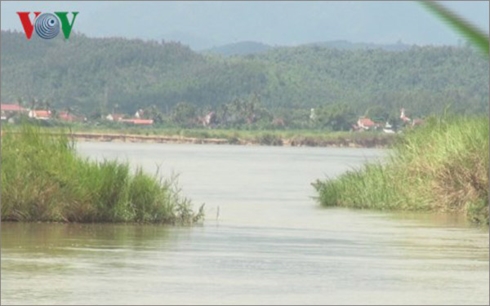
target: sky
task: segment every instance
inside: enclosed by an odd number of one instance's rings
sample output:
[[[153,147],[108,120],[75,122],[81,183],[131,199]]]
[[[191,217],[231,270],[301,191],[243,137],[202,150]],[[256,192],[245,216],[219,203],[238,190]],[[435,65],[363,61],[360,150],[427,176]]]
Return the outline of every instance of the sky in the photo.
[[[21,2],[1,1],[1,29],[23,31],[17,11],[39,11],[43,12],[66,11],[79,11],[72,31],[83,33],[90,37],[120,37],[180,41],[196,50],[243,41],[255,41],[271,45],[296,45],[308,43],[341,40],[370,43],[391,44],[400,41],[407,44],[428,45],[454,45],[463,39],[446,24],[431,14],[418,3],[407,1],[235,1],[108,1],[27,1]],[[489,23],[489,1],[443,1],[442,4],[469,20],[488,33]]]

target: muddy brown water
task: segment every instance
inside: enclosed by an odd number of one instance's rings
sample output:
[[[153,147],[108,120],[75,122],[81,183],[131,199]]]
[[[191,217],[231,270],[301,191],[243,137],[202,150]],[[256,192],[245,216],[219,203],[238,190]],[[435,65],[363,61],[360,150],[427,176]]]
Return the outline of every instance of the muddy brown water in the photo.
[[[179,183],[183,193],[192,199],[195,207],[205,202],[206,220],[202,226],[188,228],[150,225],[3,223],[1,227],[1,304],[280,304],[489,304],[489,240],[488,229],[477,228],[458,216],[425,214],[389,213],[340,209],[321,209],[313,200],[315,193],[310,183],[318,178],[334,177],[369,160],[381,158],[387,151],[372,149],[316,148],[168,144],[105,143],[78,143],[80,153],[95,159],[105,158],[126,160],[153,173],[158,165],[163,176],[179,173]]]

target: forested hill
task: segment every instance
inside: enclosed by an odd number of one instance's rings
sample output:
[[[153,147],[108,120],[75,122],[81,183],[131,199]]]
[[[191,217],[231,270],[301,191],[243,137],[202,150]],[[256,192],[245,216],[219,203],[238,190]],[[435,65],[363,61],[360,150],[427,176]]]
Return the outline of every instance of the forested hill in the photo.
[[[274,47],[262,43],[250,41],[244,41],[242,42],[234,43],[216,47],[206,50],[199,52],[206,54],[214,54],[226,56],[243,55],[257,54],[262,53]]]
[[[453,110],[471,113],[487,112],[489,92],[489,61],[470,48],[442,47],[416,47],[400,52],[377,50],[342,50],[313,46],[275,48],[261,54],[227,57],[199,54],[176,42],[149,42],[116,38],[90,38],[74,33],[67,42],[59,37],[48,42],[34,37],[28,42],[23,33],[1,31],[1,98],[3,103],[14,102],[21,96],[25,102],[35,97],[42,100],[48,99],[53,107],[75,107],[83,111],[108,111],[117,104],[121,111],[132,112],[136,109],[153,105],[165,112],[179,102],[187,102],[209,110],[237,99],[245,99],[258,93],[262,105],[270,109],[306,109],[336,104],[347,104],[362,115],[368,108],[394,113],[404,106],[417,116],[442,111],[450,103]]]

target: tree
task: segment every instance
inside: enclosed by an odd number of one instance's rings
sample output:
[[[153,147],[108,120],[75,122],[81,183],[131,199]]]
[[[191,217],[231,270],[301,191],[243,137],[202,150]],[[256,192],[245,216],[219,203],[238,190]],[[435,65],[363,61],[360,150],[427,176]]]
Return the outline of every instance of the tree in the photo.
[[[333,105],[324,106],[318,109],[317,116],[316,124],[322,127],[330,129],[334,131],[347,131],[351,129],[352,124],[356,122],[357,118],[356,114],[351,107],[345,104],[337,104]]]
[[[179,102],[174,108],[172,115],[172,121],[177,124],[185,127],[189,127],[194,125],[196,124],[195,120],[197,115],[196,107],[193,105],[187,102]]]

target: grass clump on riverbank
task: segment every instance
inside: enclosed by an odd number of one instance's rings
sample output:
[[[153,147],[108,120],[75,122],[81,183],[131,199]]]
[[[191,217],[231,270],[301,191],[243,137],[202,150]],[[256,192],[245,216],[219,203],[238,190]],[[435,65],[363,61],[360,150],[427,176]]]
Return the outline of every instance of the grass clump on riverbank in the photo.
[[[57,136],[44,134],[39,127],[24,125],[19,133],[9,133],[9,130],[3,130],[1,160],[1,221],[42,221],[65,222],[129,222],[176,223],[190,224],[202,218],[202,209],[196,214],[192,210],[190,201],[181,196],[174,180],[163,180],[158,177],[158,173],[151,177],[138,168],[133,174],[128,163],[106,160],[98,162],[85,159],[77,155],[74,144],[64,132]]]
[[[361,169],[347,172],[337,178],[324,181],[317,180],[313,184],[319,195],[318,200],[324,206],[342,206],[356,208],[389,209],[398,210],[426,210],[446,212],[463,212],[474,222],[488,224],[489,216],[488,202],[489,176],[489,118],[445,117],[442,118],[431,118],[421,127],[407,131],[396,143],[387,161],[367,164]]]

